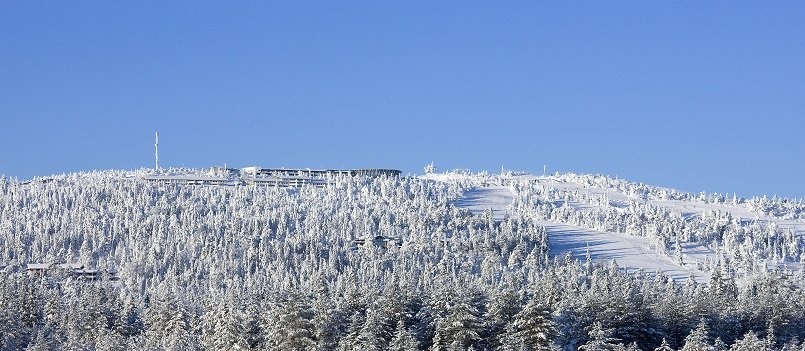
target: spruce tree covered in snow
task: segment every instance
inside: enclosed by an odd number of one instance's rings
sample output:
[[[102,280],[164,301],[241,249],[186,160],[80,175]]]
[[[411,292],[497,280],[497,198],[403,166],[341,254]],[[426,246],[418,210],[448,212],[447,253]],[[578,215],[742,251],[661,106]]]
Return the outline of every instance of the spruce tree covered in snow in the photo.
[[[708,335],[707,326],[704,320],[701,320],[695,329],[691,330],[690,334],[686,338],[683,346],[679,351],[707,351],[712,349],[712,347],[708,340]]]
[[[713,351],[726,351],[729,349],[728,345],[721,340],[721,338],[716,338],[713,345]]]
[[[230,303],[225,303],[212,308],[204,319],[206,323],[203,325],[205,337],[203,341],[206,347],[212,349],[244,349],[247,347],[246,332],[246,327],[241,313],[238,308]]]
[[[46,324],[37,329],[34,335],[35,335],[25,350],[34,351],[44,351],[57,350],[62,346],[62,341],[59,335],[58,330],[54,330],[50,324]]]
[[[787,342],[782,346],[781,351],[801,351],[802,349],[799,344],[799,340],[795,338],[793,339],[792,339]]]
[[[615,350],[620,351],[639,351],[641,350],[638,346],[636,342],[633,342],[627,345],[620,344],[616,345]]]
[[[137,306],[131,297],[127,296],[123,304],[121,312],[119,315],[119,320],[115,322],[115,331],[125,338],[137,336],[143,333],[145,328],[140,312],[139,306]]]
[[[515,317],[521,309],[521,304],[519,295],[512,287],[506,287],[494,293],[490,300],[486,318],[487,320],[487,328],[491,339],[490,341],[494,346],[502,348],[513,348],[516,342],[509,340],[515,337],[517,331],[516,328],[510,326]]]
[[[765,351],[769,350],[765,342],[757,337],[756,333],[751,331],[744,335],[742,339],[736,341],[730,348],[731,351]]]
[[[654,351],[674,351],[674,350],[668,343],[664,337],[659,347],[655,348]]]
[[[482,312],[474,302],[471,294],[462,293],[454,297],[447,307],[445,315],[437,326],[437,332],[446,337],[444,341],[449,350],[463,350],[472,347],[477,349],[481,341],[481,335],[483,331],[483,327]]]
[[[514,316],[512,321],[507,327],[503,338],[504,349],[521,350],[549,350],[555,337],[556,333],[552,320],[551,314],[548,308],[536,298],[531,298],[524,308]]]
[[[313,318],[313,312],[309,305],[300,297],[292,294],[287,300],[283,302],[275,325],[273,325],[274,344],[278,349],[289,350],[305,350],[314,349],[316,344],[314,324],[312,324]]]
[[[388,348],[389,351],[413,351],[418,350],[418,343],[413,334],[409,331],[407,329],[403,320],[400,320],[398,323]]]
[[[181,302],[177,302],[171,305],[172,309],[165,326],[165,334],[162,338],[162,343],[165,349],[172,350],[192,350],[198,347],[188,322],[189,317],[185,307]]]
[[[377,309],[367,309],[364,323],[354,341],[356,348],[361,350],[374,351],[383,350],[387,348],[387,343],[391,335],[385,329],[385,318]]]
[[[340,351],[360,350],[359,339],[361,337],[361,333],[365,324],[365,319],[361,312],[354,312],[352,316],[346,333],[340,339],[337,348]]]
[[[588,341],[579,347],[579,350],[585,351],[602,350],[616,350],[619,339],[612,337],[613,331],[612,329],[608,329],[603,326],[601,322],[594,322],[589,332],[589,337]]]

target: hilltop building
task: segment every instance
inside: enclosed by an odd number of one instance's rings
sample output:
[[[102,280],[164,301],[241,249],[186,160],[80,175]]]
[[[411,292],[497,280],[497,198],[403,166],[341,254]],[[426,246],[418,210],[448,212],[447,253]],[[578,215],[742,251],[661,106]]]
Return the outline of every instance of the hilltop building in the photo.
[[[330,178],[340,176],[399,177],[402,172],[394,169],[348,169],[344,170],[336,169],[314,170],[308,169],[264,168],[253,166],[239,169],[220,167],[212,167],[207,174],[161,175],[149,175],[142,178],[148,181],[166,184],[205,185],[232,186],[241,185],[289,187],[300,187],[305,185],[322,186],[328,184]]]

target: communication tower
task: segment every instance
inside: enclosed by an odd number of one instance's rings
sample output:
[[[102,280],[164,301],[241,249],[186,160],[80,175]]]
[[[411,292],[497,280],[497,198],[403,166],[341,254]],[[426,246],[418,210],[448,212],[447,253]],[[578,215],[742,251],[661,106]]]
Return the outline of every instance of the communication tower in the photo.
[[[158,151],[159,141],[159,137],[158,130],[155,135],[155,170],[159,171],[159,160]]]

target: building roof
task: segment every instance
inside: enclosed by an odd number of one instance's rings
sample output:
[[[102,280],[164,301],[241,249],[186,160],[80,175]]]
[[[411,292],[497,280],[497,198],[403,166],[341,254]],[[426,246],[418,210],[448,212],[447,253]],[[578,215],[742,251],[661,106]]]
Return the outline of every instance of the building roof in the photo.
[[[79,263],[61,263],[63,264],[58,264],[58,268],[63,269],[73,269],[75,270],[84,268],[84,265]]]
[[[143,178],[147,180],[164,180],[168,181],[172,180],[189,181],[197,180],[208,181],[227,181],[229,178],[204,175],[148,175]]]
[[[30,270],[40,270],[49,269],[53,265],[49,263],[30,263],[28,264],[27,265],[27,269]]]

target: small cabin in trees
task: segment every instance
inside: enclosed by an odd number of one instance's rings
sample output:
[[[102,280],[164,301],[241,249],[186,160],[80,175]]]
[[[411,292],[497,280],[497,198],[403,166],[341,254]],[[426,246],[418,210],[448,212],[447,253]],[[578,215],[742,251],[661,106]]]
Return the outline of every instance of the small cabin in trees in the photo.
[[[89,280],[97,280],[101,278],[101,271],[100,271],[96,269],[92,269],[82,268],[84,269],[79,269],[73,270],[72,274],[74,276]]]
[[[62,263],[57,265],[57,268],[67,271],[84,269],[84,265],[80,263]]]
[[[79,263],[63,263],[59,264],[47,263],[30,263],[26,268],[28,273],[35,276],[40,276],[55,273],[61,273],[70,276],[87,280],[99,280],[105,275],[111,280],[118,280],[117,276],[115,271],[111,269],[103,270],[88,268]]]
[[[365,238],[359,238],[352,240],[355,248],[364,246],[368,243],[375,247],[386,249],[394,245],[398,246],[402,246],[402,239],[398,237],[394,237],[382,235],[378,235],[368,240]]]
[[[59,264],[47,263],[30,263],[26,266],[28,273],[34,274],[43,274],[47,272],[54,271],[67,272],[71,273],[77,270],[83,269],[85,265],[78,263],[63,263]]]
[[[32,264],[27,264],[26,269],[27,267],[27,272],[34,275],[41,275],[43,274],[52,268],[53,264],[47,263],[30,263]]]

